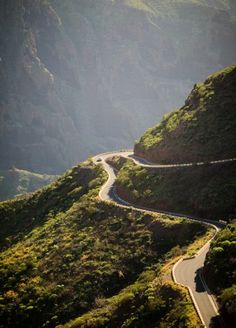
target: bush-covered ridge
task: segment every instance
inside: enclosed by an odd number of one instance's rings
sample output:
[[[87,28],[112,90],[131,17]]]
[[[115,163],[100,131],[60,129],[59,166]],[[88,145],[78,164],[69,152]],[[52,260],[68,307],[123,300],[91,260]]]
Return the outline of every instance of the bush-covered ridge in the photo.
[[[196,315],[187,291],[183,288],[174,284],[170,281],[163,281],[163,277],[157,267],[151,267],[140,275],[138,279],[135,283],[123,290],[117,295],[107,300],[103,299],[98,300],[99,307],[72,321],[63,326],[58,326],[58,328],[107,328],[119,327],[130,328],[140,328],[145,326],[146,328],[163,327],[161,328],[177,327],[181,325],[184,327],[193,328],[201,327],[199,319]],[[159,274],[159,278],[155,277]]]
[[[85,162],[80,165],[75,166],[68,171],[56,181],[40,190],[34,192],[17,198],[0,203],[0,221],[1,225],[0,236],[0,246],[8,245],[21,239],[34,228],[43,224],[47,220],[47,216],[50,212],[54,215],[67,210],[77,201],[92,188],[98,192],[99,188],[105,180],[107,174],[99,167],[92,166],[91,162]]]
[[[236,260],[236,222],[229,225],[218,234],[216,238],[211,244],[211,248],[207,255],[204,268],[205,272],[205,276],[209,285],[216,293],[219,297],[219,300],[221,308],[220,310],[227,324],[227,327],[231,327],[233,322],[235,322],[236,318],[236,274],[235,270]]]
[[[106,179],[106,175],[100,166],[94,166],[89,162],[73,168],[57,181],[42,190],[15,200],[1,203],[0,214],[0,223],[4,229],[1,233],[2,251],[0,255],[0,310],[1,320],[0,327],[54,327],[59,324],[63,324],[94,309],[108,311],[104,304],[110,303],[109,318],[111,327],[125,323],[125,327],[138,327],[135,322],[139,319],[143,322],[150,322],[150,327],[160,321],[173,322],[177,321],[183,323],[191,321],[190,316],[198,325],[198,320],[186,292],[166,282],[150,290],[150,283],[162,267],[162,262],[168,260],[168,256],[181,254],[190,242],[204,235],[206,231],[205,227],[184,219],[174,219],[169,216],[148,214],[121,208],[111,204],[100,202],[97,198],[99,189]],[[150,276],[145,283],[135,282],[141,274]],[[181,302],[182,311],[180,311],[177,299]],[[96,327],[102,327],[100,320]]]
[[[115,157],[109,161],[118,171],[116,183],[116,189],[120,197],[137,205],[154,208],[161,210],[183,213],[211,219],[230,219],[235,215],[236,211],[235,205],[236,191],[236,182],[234,178],[236,175],[236,167],[234,163],[228,163],[213,165],[209,165],[161,169],[140,167],[131,160],[127,160],[123,158]]]
[[[209,160],[215,160],[236,157],[236,117],[235,113],[236,103],[236,65],[232,65],[219,72],[212,75],[203,83],[196,84],[194,88],[187,99],[184,106],[176,111],[167,114],[159,124],[153,128],[148,129],[136,144],[134,150],[135,154],[145,158],[154,162],[175,163]]]

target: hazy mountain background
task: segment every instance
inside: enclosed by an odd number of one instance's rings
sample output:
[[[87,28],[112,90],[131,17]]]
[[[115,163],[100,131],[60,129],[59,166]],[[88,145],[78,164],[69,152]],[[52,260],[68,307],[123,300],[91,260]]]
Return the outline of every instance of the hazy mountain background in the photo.
[[[155,124],[163,114],[181,105],[195,82],[204,79],[209,74],[235,61],[236,47],[236,6],[234,1],[215,1],[119,0],[115,1],[109,0],[0,0],[0,150],[1,154],[0,169],[7,170],[14,167],[44,173],[53,174],[61,172],[72,164],[98,152],[132,146],[135,139],[147,128]]]

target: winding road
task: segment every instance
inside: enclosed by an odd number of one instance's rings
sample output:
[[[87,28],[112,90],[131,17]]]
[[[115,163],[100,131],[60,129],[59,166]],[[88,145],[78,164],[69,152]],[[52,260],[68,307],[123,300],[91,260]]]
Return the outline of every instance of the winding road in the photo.
[[[208,328],[213,326],[216,327],[221,327],[221,323],[219,319],[218,307],[202,276],[201,272],[203,267],[205,258],[210,246],[210,241],[208,241],[194,257],[182,258],[175,264],[172,270],[172,277],[175,282],[188,288],[190,294],[197,312],[204,327]],[[114,202],[119,206],[127,208],[134,208],[140,211],[147,211],[155,213],[164,213],[179,217],[187,216],[183,214],[163,211],[159,211],[155,209],[140,207],[130,203],[120,198],[115,191],[115,186],[116,174],[113,167],[107,163],[107,159],[116,156],[121,156],[133,160],[136,164],[144,167],[157,168],[166,168],[187,167],[199,165],[212,164],[212,165],[220,163],[236,161],[236,158],[222,160],[209,162],[189,163],[171,164],[167,165],[150,163],[144,159],[134,156],[133,151],[119,151],[100,154],[93,157],[93,162],[96,164],[102,164],[108,175],[108,179],[105,184],[101,187],[99,194],[100,199],[105,201],[109,200]],[[201,220],[188,215],[187,217],[193,220],[199,220],[204,224],[211,225],[215,230],[215,235],[225,225],[221,223],[209,220]]]

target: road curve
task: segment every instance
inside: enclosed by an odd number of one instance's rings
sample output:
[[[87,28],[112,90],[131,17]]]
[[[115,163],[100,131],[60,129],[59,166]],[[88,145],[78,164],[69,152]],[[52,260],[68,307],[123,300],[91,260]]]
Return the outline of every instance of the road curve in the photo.
[[[160,164],[152,163],[140,157],[134,155],[133,152],[125,152],[125,157],[131,158],[136,164],[141,165],[144,167],[155,168],[165,168],[184,167],[188,167],[208,165],[212,165],[225,163],[232,162],[236,161],[236,158],[223,159],[219,160],[210,161],[196,162],[185,163],[165,164]]]
[[[219,327],[221,324],[219,320],[219,314],[217,305],[214,300],[214,299],[206,285],[201,273],[204,263],[205,257],[209,249],[209,243],[207,243],[201,250],[200,254],[199,254],[193,258],[182,259],[175,264],[172,271],[172,275],[175,282],[184,286],[188,287],[191,296],[196,309],[202,322],[205,327],[210,327],[211,321],[216,321],[215,324]]]
[[[203,267],[205,258],[210,246],[210,240],[200,250],[197,255],[191,258],[183,258],[175,264],[172,270],[172,274],[173,280],[177,283],[187,287],[199,316],[204,327],[209,328],[211,322],[215,320],[217,321],[216,326],[220,328],[219,314],[217,305],[206,284],[201,274],[201,271]],[[196,165],[204,165],[204,162],[196,163],[189,163],[173,164],[167,165],[150,163],[143,159],[135,156],[132,151],[116,151],[97,155],[93,157],[93,162],[96,164],[102,164],[108,175],[108,179],[105,184],[101,187],[99,194],[100,199],[105,201],[109,200],[114,202],[119,206],[127,208],[134,208],[140,211],[147,211],[157,213],[166,213],[175,216],[182,217],[187,215],[176,213],[156,210],[149,208],[139,207],[120,198],[116,193],[114,185],[116,178],[114,168],[107,163],[107,159],[114,156],[120,156],[131,159],[138,165],[145,167],[158,168],[163,168],[186,167]],[[210,220],[201,220],[205,224],[213,226],[217,233],[223,225]],[[228,159],[226,160],[214,161],[207,164],[218,164],[218,163],[235,161],[236,159]],[[188,215],[188,218],[195,220],[200,220]]]

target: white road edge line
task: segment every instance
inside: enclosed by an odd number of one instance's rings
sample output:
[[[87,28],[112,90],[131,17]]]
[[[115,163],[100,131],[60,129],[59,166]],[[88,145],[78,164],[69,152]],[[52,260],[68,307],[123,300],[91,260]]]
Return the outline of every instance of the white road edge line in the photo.
[[[203,276],[202,277],[202,272],[200,272],[199,276],[202,283],[207,293],[207,295],[212,305],[212,307],[213,307],[216,314],[217,315],[219,315],[219,310],[218,312],[217,304],[216,304],[214,299],[207,285]]]
[[[183,257],[177,261],[174,265],[171,272],[173,280],[175,283],[187,288],[192,299],[194,306],[201,321],[204,327],[205,328],[207,327],[202,316],[199,308],[195,299],[192,291],[190,287],[177,282],[175,274],[175,270],[178,264],[182,262],[184,259]],[[204,221],[201,221],[196,218],[190,217],[182,214],[174,213],[169,212],[169,215],[180,217],[184,216],[191,220],[195,221],[199,221],[203,224],[213,227],[216,231],[213,237],[209,240],[203,246],[197,253],[195,257],[200,255],[215,237],[220,229],[212,223]],[[127,208],[131,208],[141,212],[146,211],[163,214],[162,213],[166,211],[160,212],[156,209],[147,208],[145,211],[145,208],[139,208],[128,202],[119,197],[115,190],[113,188],[113,193],[115,198],[119,200],[121,204],[117,203],[115,204],[121,207]],[[200,273],[200,278],[204,288],[211,303],[216,315],[219,315],[219,312],[217,308],[217,305],[204,279]],[[101,163],[108,175],[108,179],[105,183],[101,188],[99,192],[99,199],[103,200],[101,195],[103,191],[107,186],[111,177],[110,173],[105,166],[109,165],[104,158]],[[98,165],[97,159],[105,155],[109,155],[114,156],[116,152],[106,152],[108,153],[99,154],[93,157],[94,164]],[[130,158],[138,165],[146,167],[146,165],[137,161],[132,157]],[[131,152],[124,149],[123,151],[117,151],[118,155],[122,156],[120,153],[125,152]],[[235,158],[233,159],[229,159],[224,161],[232,161],[236,160]],[[171,167],[179,166],[186,164],[178,164]],[[222,161],[215,161],[216,164]],[[168,212],[165,213],[168,214]]]
[[[184,285],[178,282],[177,281],[175,274],[175,270],[178,265],[183,261],[183,257],[179,259],[174,265],[171,272],[173,280],[175,283],[187,289],[189,293],[191,298],[192,298],[193,304],[200,319],[204,327],[205,328],[207,328],[206,324],[202,316],[199,308],[193,294],[191,289],[190,288],[190,287]]]

